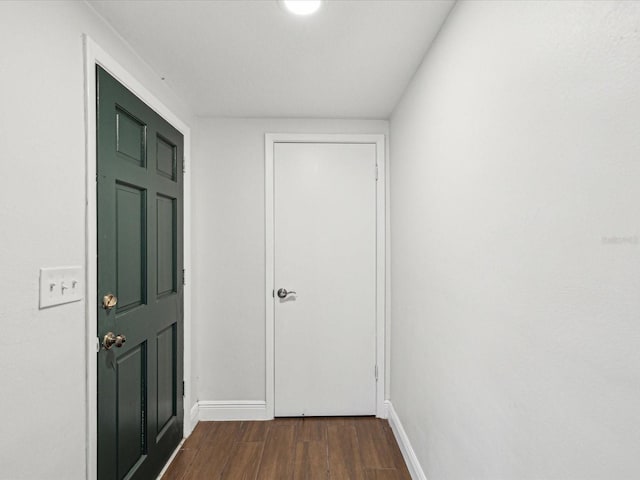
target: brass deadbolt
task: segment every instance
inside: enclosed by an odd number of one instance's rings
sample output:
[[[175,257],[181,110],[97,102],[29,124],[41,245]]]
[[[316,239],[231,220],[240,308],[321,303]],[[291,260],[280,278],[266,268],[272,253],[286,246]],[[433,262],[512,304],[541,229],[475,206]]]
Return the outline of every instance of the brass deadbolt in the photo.
[[[102,305],[105,310],[110,310],[114,307],[116,306],[118,300],[116,296],[110,293],[103,297]]]

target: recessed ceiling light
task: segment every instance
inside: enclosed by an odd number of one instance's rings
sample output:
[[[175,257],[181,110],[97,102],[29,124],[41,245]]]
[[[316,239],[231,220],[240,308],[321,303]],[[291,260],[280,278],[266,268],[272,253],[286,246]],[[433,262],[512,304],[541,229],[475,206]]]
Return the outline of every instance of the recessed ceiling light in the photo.
[[[320,8],[321,4],[321,0],[281,0],[281,4],[290,12],[296,15],[304,16],[313,14]]]

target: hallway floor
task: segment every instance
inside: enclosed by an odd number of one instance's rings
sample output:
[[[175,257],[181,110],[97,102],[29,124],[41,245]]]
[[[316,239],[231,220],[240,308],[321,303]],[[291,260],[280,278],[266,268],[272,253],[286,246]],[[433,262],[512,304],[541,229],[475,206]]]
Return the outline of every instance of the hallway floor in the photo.
[[[344,417],[310,418],[279,418],[273,421],[225,422],[200,422],[192,434],[185,442],[161,480],[182,480],[227,479],[262,480],[410,480],[410,476],[388,422],[374,417]]]

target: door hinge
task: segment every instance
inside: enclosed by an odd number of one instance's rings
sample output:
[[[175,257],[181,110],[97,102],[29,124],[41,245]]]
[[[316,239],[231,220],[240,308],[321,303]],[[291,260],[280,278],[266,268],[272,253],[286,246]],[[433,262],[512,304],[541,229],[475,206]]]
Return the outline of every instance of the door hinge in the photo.
[[[378,181],[378,165],[376,162],[375,169],[375,180]]]
[[[182,172],[185,173],[186,173],[186,163],[184,157],[182,159]]]
[[[182,269],[182,279],[181,281],[183,286],[186,285],[186,274],[185,269]]]
[[[182,395],[184,398],[185,394],[185,382],[183,379],[182,384]]]
[[[378,380],[378,367],[379,366],[375,365],[375,379],[377,383]]]

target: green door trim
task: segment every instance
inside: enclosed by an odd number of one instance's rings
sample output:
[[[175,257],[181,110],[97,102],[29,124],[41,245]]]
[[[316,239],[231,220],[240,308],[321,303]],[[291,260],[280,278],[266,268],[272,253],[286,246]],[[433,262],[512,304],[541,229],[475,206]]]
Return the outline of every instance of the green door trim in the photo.
[[[85,325],[86,337],[86,402],[87,408],[84,414],[86,430],[86,453],[85,460],[86,478],[97,479],[97,367],[96,356],[98,344],[97,327],[97,311],[93,299],[97,298],[97,214],[96,161],[96,65],[100,65],[109,72],[131,91],[176,128],[184,136],[184,162],[187,170],[184,176],[184,192],[185,202],[183,211],[184,221],[184,267],[186,271],[186,284],[184,288],[184,315],[183,375],[186,385],[184,400],[184,436],[188,437],[193,429],[192,402],[190,389],[191,369],[191,311],[190,304],[191,290],[190,286],[191,254],[190,247],[191,213],[189,201],[190,193],[190,157],[191,131],[189,126],[177,115],[160,101],[142,84],[89,36],[83,35],[85,75],[85,173],[86,212],[85,221],[85,260],[86,284],[85,295],[86,321]]]

